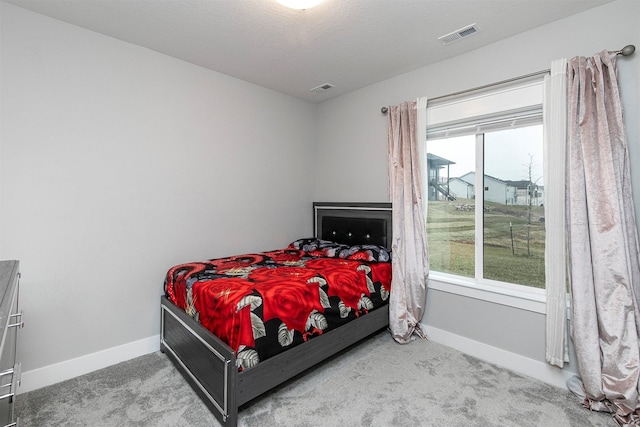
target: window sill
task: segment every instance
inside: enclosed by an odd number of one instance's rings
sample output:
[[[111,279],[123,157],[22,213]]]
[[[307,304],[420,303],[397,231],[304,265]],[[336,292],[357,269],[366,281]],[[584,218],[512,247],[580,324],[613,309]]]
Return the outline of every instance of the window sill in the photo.
[[[488,281],[484,282],[477,282],[471,279],[467,279],[442,273],[430,272],[428,288],[431,289],[503,305],[534,312],[542,314],[546,314],[546,290],[535,288],[528,289],[525,287],[503,284]]]

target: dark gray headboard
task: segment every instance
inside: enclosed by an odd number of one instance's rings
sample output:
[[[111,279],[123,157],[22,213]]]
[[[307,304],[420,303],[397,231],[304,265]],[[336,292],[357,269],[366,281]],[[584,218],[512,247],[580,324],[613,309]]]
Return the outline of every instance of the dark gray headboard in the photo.
[[[314,236],[325,240],[329,240],[347,244],[376,244],[390,249],[392,233],[392,219],[391,203],[373,203],[315,202],[313,206],[314,210]]]

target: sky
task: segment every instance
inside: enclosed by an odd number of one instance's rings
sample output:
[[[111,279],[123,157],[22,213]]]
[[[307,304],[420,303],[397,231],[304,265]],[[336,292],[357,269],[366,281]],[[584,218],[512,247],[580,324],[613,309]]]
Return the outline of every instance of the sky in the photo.
[[[525,127],[485,133],[485,174],[503,180],[529,180],[529,165],[531,165],[531,180],[543,186],[543,144],[542,125]],[[455,165],[450,165],[450,177],[458,177],[475,170],[475,135],[454,138],[430,140],[427,143],[427,152],[455,162]],[[442,176],[447,174],[443,171]]]

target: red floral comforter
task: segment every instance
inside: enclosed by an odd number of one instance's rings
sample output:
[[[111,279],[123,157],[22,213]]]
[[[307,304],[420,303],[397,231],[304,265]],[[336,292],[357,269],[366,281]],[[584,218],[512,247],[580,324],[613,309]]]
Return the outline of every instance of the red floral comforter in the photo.
[[[279,353],[308,339],[326,332],[387,303],[391,282],[390,254],[383,248],[367,245],[351,247],[314,239],[300,239],[284,249],[179,265],[169,269],[165,281],[165,293],[170,300],[235,350],[239,369],[248,369],[260,361]]]

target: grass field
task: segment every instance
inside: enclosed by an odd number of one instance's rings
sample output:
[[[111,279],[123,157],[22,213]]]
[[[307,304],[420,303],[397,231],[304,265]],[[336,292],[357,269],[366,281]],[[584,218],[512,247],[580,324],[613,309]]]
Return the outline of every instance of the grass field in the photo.
[[[484,260],[483,277],[489,279],[541,288],[545,288],[544,257],[545,242],[544,215],[544,207],[532,206],[531,221],[529,225],[527,206],[508,206],[485,201],[484,224]],[[427,229],[431,270],[460,275],[468,277],[474,277],[475,260],[474,251],[475,236],[473,200],[459,200],[453,201],[429,201]]]

